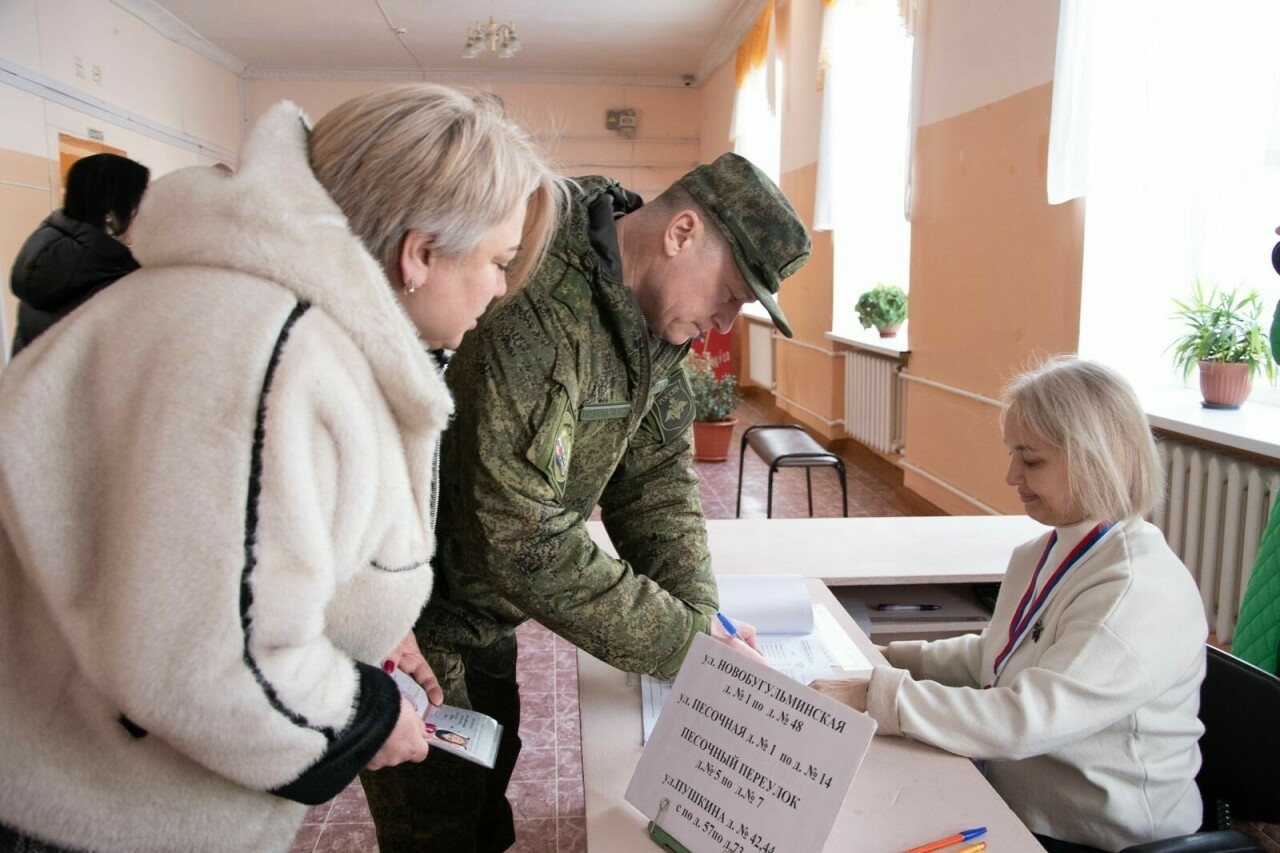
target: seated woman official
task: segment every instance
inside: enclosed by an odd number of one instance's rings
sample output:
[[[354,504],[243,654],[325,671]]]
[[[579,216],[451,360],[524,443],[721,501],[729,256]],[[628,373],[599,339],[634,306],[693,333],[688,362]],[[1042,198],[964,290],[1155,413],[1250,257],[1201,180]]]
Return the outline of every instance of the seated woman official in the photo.
[[[1196,585],[1158,529],[1142,519],[1163,494],[1162,470],[1143,410],[1130,386],[1114,370],[1077,358],[1057,358],[1015,379],[1007,390],[1003,431],[1010,458],[1006,482],[1015,488],[1027,514],[1053,529],[1014,550],[989,626],[981,633],[934,641],[894,642],[883,651],[890,665],[876,667],[869,679],[815,681],[813,687],[875,717],[879,734],[910,737],[984,762],[987,779],[1049,851],[1116,851],[1133,844],[1196,831],[1201,823],[1201,799],[1194,779],[1200,765],[1199,689],[1205,673],[1206,622]]]

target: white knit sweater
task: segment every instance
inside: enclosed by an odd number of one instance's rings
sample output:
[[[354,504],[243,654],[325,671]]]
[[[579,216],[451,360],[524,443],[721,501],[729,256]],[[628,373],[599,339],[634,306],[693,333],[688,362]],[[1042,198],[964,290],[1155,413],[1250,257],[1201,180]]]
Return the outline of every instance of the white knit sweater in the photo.
[[[0,377],[0,691],[0,822],[71,848],[124,851],[285,851],[306,811],[302,802],[330,796],[350,781],[391,731],[400,702],[379,663],[409,630],[431,590],[431,458],[452,407],[448,392],[374,259],[363,248],[307,166],[305,129],[297,108],[284,103],[268,112],[250,134],[234,177],[204,167],[179,171],[152,184],[134,226],[134,250],[144,268],[102,292],[20,354]]]

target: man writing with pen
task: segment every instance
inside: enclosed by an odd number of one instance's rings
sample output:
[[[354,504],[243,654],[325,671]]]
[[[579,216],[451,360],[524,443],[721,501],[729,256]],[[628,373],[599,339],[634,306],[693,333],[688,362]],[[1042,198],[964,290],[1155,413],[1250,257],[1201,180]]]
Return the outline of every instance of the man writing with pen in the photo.
[[[811,244],[805,227],[777,186],[746,159],[730,153],[693,170],[648,204],[607,177],[581,178],[546,259],[523,290],[488,313],[468,336],[445,372],[457,408],[441,456],[440,543],[435,560],[437,585],[415,631],[450,705],[468,706],[498,719],[505,727],[496,767],[489,771],[442,754],[412,770],[378,771],[363,778],[382,851],[501,851],[515,841],[506,788],[520,750],[515,628],[530,617],[606,663],[631,672],[673,677],[697,634],[707,633],[743,651],[756,645],[753,627],[716,618],[719,605],[696,476],[691,469],[693,404],[682,363],[693,339],[713,328],[728,333],[743,304],[759,300],[783,335],[792,333],[775,299],[781,283],[807,261]],[[619,557],[613,558],[593,542],[585,526],[596,507]]]

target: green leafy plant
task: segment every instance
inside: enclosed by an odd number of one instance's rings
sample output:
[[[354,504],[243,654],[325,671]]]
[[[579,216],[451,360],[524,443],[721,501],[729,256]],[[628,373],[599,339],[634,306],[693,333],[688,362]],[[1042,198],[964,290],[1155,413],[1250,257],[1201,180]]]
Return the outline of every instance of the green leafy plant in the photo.
[[[898,286],[878,283],[874,288],[861,294],[854,308],[864,330],[874,327],[878,329],[896,327],[905,320],[907,315],[908,297],[906,292]]]
[[[1237,289],[1219,291],[1215,285],[1206,289],[1198,278],[1188,299],[1173,299],[1176,310],[1172,316],[1185,324],[1187,332],[1171,344],[1175,366],[1186,379],[1194,366],[1203,361],[1247,364],[1251,378],[1261,369],[1270,381],[1275,380],[1276,366],[1269,343],[1258,322],[1263,306],[1259,293],[1252,290],[1243,294]]]
[[[714,357],[708,352],[691,351],[685,361],[685,368],[688,375],[695,408],[695,420],[703,422],[721,422],[729,420],[742,400],[736,377],[731,373],[721,377],[716,376]]]

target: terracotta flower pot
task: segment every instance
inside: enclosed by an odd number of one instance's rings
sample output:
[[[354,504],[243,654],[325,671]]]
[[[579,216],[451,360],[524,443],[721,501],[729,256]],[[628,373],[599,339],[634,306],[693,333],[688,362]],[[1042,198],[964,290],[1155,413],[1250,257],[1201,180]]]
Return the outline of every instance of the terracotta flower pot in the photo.
[[[694,460],[702,462],[722,462],[727,460],[734,428],[737,422],[735,418],[726,421],[716,422],[695,421],[693,425],[694,433]]]
[[[877,327],[878,334],[882,338],[889,338],[896,337],[901,326],[901,324],[895,324],[891,326]]]
[[[1203,399],[1203,406],[1207,408],[1236,409],[1249,397],[1252,387],[1252,381],[1247,364],[1206,361],[1199,361],[1200,387]]]

